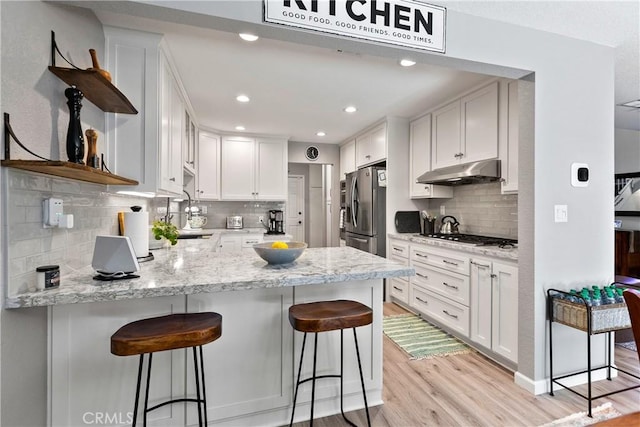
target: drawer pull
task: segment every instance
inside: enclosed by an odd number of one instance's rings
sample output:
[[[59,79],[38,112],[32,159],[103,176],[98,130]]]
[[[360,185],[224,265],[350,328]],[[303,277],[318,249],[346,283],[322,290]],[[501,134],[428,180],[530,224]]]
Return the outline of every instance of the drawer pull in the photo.
[[[459,287],[455,285],[451,285],[446,282],[442,282],[444,286],[449,287],[447,288],[458,290],[459,288]]]
[[[455,266],[457,267],[460,264],[446,260],[442,260],[443,263]]]
[[[401,288],[399,288],[395,286],[393,286],[394,289],[400,292],[403,292],[403,289]]]
[[[420,273],[416,272],[416,276],[423,277],[421,278],[428,279],[428,276],[424,275]]]
[[[455,319],[458,319],[458,316],[453,314],[451,314],[446,310],[442,310],[445,315],[446,313],[446,315]]]
[[[416,300],[424,304],[428,304],[428,301],[424,300],[419,297],[415,297]]]
[[[404,249],[399,248],[397,247],[393,247],[393,250],[400,252],[404,252]]]
[[[426,258],[428,258],[428,255],[426,255],[416,252],[415,255],[419,257]]]
[[[493,273],[491,274],[490,275],[491,278],[496,278],[497,276],[497,275]]]
[[[482,264],[472,261],[470,261],[470,264],[475,265],[479,267],[488,268],[490,268],[490,265],[486,265]]]

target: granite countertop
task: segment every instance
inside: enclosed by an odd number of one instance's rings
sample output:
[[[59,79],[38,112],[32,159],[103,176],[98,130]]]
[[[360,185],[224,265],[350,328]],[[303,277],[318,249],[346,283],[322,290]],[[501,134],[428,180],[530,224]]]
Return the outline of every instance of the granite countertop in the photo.
[[[348,281],[376,279],[414,275],[414,269],[386,259],[349,247],[309,248],[292,264],[276,266],[269,265],[254,252],[222,253],[216,252],[212,239],[180,240],[177,246],[166,249],[153,250],[154,260],[140,264],[139,278],[109,282],[102,282],[91,279],[95,273],[90,266],[61,277],[60,288],[8,296],[5,300],[5,308],[14,308],[111,301],[164,296],[214,292],[322,284]]]
[[[423,244],[470,253],[471,254],[481,255],[509,260],[514,261],[518,261],[518,251],[517,247],[513,248],[500,248],[497,246],[479,246],[434,238],[426,237],[418,234],[400,233],[389,233],[387,237],[394,239]]]

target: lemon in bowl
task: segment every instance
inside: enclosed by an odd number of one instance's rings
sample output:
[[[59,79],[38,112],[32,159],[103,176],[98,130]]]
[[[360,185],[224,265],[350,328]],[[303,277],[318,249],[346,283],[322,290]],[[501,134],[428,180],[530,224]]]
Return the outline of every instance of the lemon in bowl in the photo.
[[[286,264],[294,262],[304,251],[307,247],[307,243],[303,242],[285,242],[277,241],[275,242],[266,242],[253,245],[254,249],[259,256],[269,264]]]

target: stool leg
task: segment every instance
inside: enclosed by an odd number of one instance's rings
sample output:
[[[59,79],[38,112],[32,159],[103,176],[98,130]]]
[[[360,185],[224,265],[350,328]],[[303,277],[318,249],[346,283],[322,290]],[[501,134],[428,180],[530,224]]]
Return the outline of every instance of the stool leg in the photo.
[[[199,427],[203,427],[203,422],[201,410],[200,387],[200,377],[199,373],[197,356],[196,347],[192,347],[194,364],[195,378],[197,405],[198,417],[199,423]]]
[[[203,351],[202,346],[199,346],[200,360],[200,370],[201,374],[202,392],[203,409],[204,417],[204,425],[206,426],[208,425],[207,410],[207,406],[205,380],[204,366],[203,357]]]
[[[311,406],[311,410],[310,427],[313,427],[314,415],[315,392],[316,380],[317,355],[318,334],[316,331],[314,341],[313,371],[312,378],[312,387]]]
[[[147,426],[148,401],[150,384],[151,371],[152,361],[152,357],[153,353],[149,353],[148,363],[148,367],[146,383],[145,397],[144,412],[143,423],[143,427]]]
[[[343,401],[344,393],[343,388],[344,368],[343,370],[344,364],[344,348],[343,341],[344,343],[343,332],[343,328],[340,331],[340,376],[339,374],[340,380],[340,405],[341,413],[344,419],[349,425],[353,427],[357,427],[357,425],[347,418],[344,412],[343,405]]]
[[[298,373],[294,395],[292,411],[291,418],[289,426],[291,427],[293,423],[294,416],[297,397],[300,381],[301,371],[306,342],[307,334],[305,331],[303,338],[302,348],[301,353],[299,365]]]
[[[138,407],[140,390],[142,373],[144,360],[144,354],[141,354],[139,360],[139,366],[138,370],[137,383],[135,397],[134,409],[132,427],[135,427],[137,422]]]
[[[355,326],[353,329],[355,345],[358,364],[360,377],[362,388],[366,414],[367,418],[367,426],[371,427],[370,415],[369,414],[365,387],[359,351],[357,336]]]

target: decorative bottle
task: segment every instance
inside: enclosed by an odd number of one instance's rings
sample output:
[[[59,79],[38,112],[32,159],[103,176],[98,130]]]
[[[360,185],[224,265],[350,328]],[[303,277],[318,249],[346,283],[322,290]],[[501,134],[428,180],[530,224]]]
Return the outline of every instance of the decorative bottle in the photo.
[[[66,149],[69,162],[81,164],[84,164],[84,139],[81,127],[80,116],[80,110],[82,106],[81,102],[83,98],[82,92],[73,85],[65,90],[65,95],[68,99],[67,104],[70,112],[69,123],[66,142]]]

